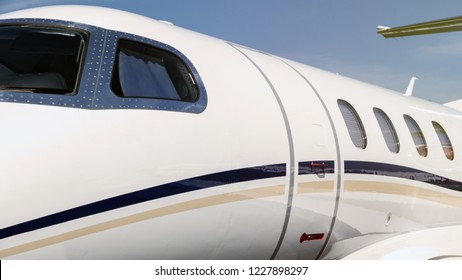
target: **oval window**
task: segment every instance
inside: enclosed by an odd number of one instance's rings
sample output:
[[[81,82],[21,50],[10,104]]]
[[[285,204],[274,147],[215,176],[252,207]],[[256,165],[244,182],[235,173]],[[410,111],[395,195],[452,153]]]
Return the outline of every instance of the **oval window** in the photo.
[[[435,130],[437,134],[443,149],[445,155],[449,160],[453,160],[454,158],[454,151],[450,140],[447,134],[443,128],[440,124],[434,121],[432,123]]]
[[[419,126],[413,118],[407,115],[403,115],[412,137],[416,148],[420,156],[425,157],[428,155],[428,147],[424,136],[422,131]]]
[[[355,109],[350,105],[347,101],[338,99],[338,105],[341,112],[349,133],[351,139],[353,143],[356,147],[361,149],[365,149],[367,145],[367,138],[365,130],[361,120]]]
[[[384,111],[378,108],[374,108],[373,110],[380,127],[385,141],[387,146],[390,151],[394,153],[398,153],[400,148],[400,145],[398,136],[392,122],[391,121]]]

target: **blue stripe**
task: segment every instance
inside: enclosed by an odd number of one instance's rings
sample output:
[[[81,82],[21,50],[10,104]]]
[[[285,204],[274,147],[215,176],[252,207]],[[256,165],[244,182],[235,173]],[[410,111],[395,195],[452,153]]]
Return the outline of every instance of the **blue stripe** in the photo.
[[[374,175],[394,177],[418,181],[422,182],[457,191],[462,191],[462,182],[457,181],[431,173],[416,169],[404,166],[376,162],[354,161],[345,161],[344,169],[344,173],[349,174],[357,174]]]
[[[81,218],[108,211],[166,197],[198,190],[220,186],[228,184],[237,183],[248,181],[286,176],[286,164],[279,164],[253,167],[221,172],[187,179],[150,188],[110,198],[81,206],[39,218],[8,227],[0,230],[0,239],[6,238],[23,233],[40,229]]]
[[[286,164],[270,165],[246,168],[216,173],[187,179],[158,186],[114,197],[77,207],[15,225],[1,229],[0,232],[0,239],[6,238],[23,233],[32,231],[81,218],[112,210],[183,193],[235,183],[286,176]],[[401,178],[418,181],[457,191],[462,191],[462,183],[458,181],[443,177],[427,172],[403,166],[375,162],[355,161],[345,161],[344,166],[344,174],[357,174],[387,176]],[[307,175],[329,173],[334,173],[335,169],[335,161],[307,161],[305,162],[299,162],[299,175]],[[326,165],[323,172],[319,166],[311,168],[312,164],[322,164]]]

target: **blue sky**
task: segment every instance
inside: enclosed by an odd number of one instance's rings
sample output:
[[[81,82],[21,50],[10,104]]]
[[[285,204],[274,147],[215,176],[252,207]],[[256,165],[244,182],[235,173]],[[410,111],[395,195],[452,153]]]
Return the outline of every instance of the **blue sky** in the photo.
[[[346,76],[402,92],[406,90],[409,81],[412,76],[418,77],[414,92],[415,96],[442,103],[462,98],[462,32],[412,37],[401,39],[385,39],[376,34],[376,25],[397,26],[437,19],[462,15],[462,0],[413,0],[389,0],[385,1],[365,0],[199,0],[191,1],[177,0],[0,0],[0,13],[32,7],[61,4],[79,4],[103,6],[125,10],[157,19],[168,20],[179,26],[291,59]]]

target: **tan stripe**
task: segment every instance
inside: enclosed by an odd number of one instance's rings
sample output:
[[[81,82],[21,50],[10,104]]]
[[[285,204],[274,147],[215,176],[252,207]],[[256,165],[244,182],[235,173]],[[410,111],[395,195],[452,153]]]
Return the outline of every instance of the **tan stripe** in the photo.
[[[316,182],[311,182],[299,183],[298,186],[298,194],[314,193],[327,192],[333,192],[334,190],[334,181],[320,181]]]
[[[386,194],[406,196],[412,197],[439,203],[455,207],[462,208],[462,197],[451,195],[437,191],[425,189],[418,187],[401,184],[380,182],[360,181],[346,181],[344,187],[344,192],[369,192]]]
[[[222,194],[214,196],[202,198],[180,203],[121,218],[95,225],[76,230],[55,236],[32,242],[6,249],[0,251],[0,258],[3,258],[36,249],[48,246],[66,241],[88,235],[107,230],[135,223],[154,218],[201,208],[228,203],[247,200],[267,197],[285,195],[285,185],[279,185],[277,186],[267,187]]]

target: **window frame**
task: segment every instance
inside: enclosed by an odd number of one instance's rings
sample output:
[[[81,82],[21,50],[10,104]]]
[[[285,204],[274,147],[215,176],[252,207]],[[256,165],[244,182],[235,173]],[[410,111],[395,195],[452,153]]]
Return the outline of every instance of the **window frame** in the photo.
[[[115,60],[113,67],[113,72],[110,86],[113,93],[122,98],[141,98],[159,100],[166,100],[180,102],[186,102],[193,103],[199,99],[200,91],[191,69],[188,66],[179,56],[174,53],[160,47],[129,39],[122,38],[118,40],[117,45]],[[175,94],[178,94],[178,98],[174,98],[166,96],[161,96],[153,91],[155,93],[151,96],[147,95],[144,93],[140,93],[140,95],[128,94],[127,89],[124,89],[124,81],[122,81],[120,68],[121,64],[121,56],[122,52],[132,62],[134,61],[139,64],[139,60],[147,61],[152,64],[154,60],[154,64],[159,65],[165,72],[168,77]],[[181,78],[184,83],[188,88],[188,94],[195,95],[190,98],[183,98],[181,97],[177,87],[178,83],[174,81],[172,74],[176,74],[176,79]],[[178,69],[172,69],[171,63],[180,63],[182,67],[187,70],[187,76]],[[192,84],[186,85],[188,78]],[[147,65],[145,69],[151,70]],[[177,73],[171,73],[175,71]]]
[[[429,152],[427,141],[426,142],[425,136],[422,130],[418,124],[415,120],[415,119],[408,115],[404,114],[403,117],[408,128],[414,143],[414,145],[418,153],[421,157],[427,157]]]
[[[206,109],[208,101],[206,88],[195,66],[182,52],[167,44],[145,37],[128,33],[70,21],[46,19],[0,19],[0,26],[22,25],[37,26],[74,30],[88,33],[86,50],[82,57],[82,63],[76,88],[73,94],[57,94],[24,92],[2,91],[0,102],[9,103],[44,105],[77,109],[96,110],[148,110],[200,114]],[[184,62],[190,71],[199,89],[198,99],[194,102],[189,102],[140,98],[122,98],[115,95],[110,88],[111,80],[118,39],[132,40],[160,48],[177,56]]]
[[[110,109],[126,109],[145,110],[168,111],[199,114],[206,109],[208,102],[207,92],[204,84],[197,70],[191,61],[181,52],[175,48],[167,44],[148,38],[137,35],[111,30],[106,30],[105,42],[108,47],[105,51],[107,55],[105,76],[100,78],[100,84],[104,89],[100,95],[92,103],[92,109],[99,109],[103,110]],[[125,97],[120,97],[115,94],[111,88],[113,67],[115,64],[115,59],[119,40],[129,40],[155,47],[171,53],[178,57],[186,65],[190,72],[192,77],[195,81],[198,88],[198,98],[194,102],[190,102],[174,100],[147,98]]]
[[[432,121],[433,128],[434,128],[444,152],[445,155],[448,160],[454,160],[454,149],[451,141],[448,135],[445,130],[438,122],[434,121]]]
[[[352,142],[355,147],[362,150],[366,149],[368,143],[367,134],[362,121],[359,115],[353,106],[347,101],[342,99],[338,99],[337,102],[340,111]]]
[[[0,101],[6,103],[29,104],[41,105],[79,109],[98,109],[93,106],[96,98],[95,92],[98,85],[98,80],[104,80],[99,74],[100,65],[106,63],[107,57],[102,55],[101,46],[104,42],[106,30],[102,28],[76,22],[48,19],[24,19],[0,19],[0,26],[27,26],[48,27],[87,33],[87,42],[85,50],[82,54],[81,63],[76,85],[73,93],[67,94],[44,93],[19,91],[10,91],[4,90],[0,93],[2,97]]]
[[[78,68],[75,72],[75,77],[73,77],[73,84],[67,86],[68,92],[64,89],[44,88],[24,87],[22,91],[20,86],[19,88],[10,90],[7,88],[4,89],[0,88],[4,92],[12,92],[15,94],[22,94],[30,92],[35,95],[43,95],[66,96],[74,96],[78,94],[82,79],[88,49],[90,40],[90,32],[87,30],[78,26],[72,26],[42,23],[38,21],[34,21],[32,24],[27,22],[1,22],[0,24],[0,28],[8,27],[17,28],[24,28],[41,30],[45,34],[56,34],[73,33],[77,35],[81,38],[77,54],[78,64]],[[63,74],[57,71],[52,73],[59,73],[65,81]],[[44,72],[37,72],[36,75],[47,74]],[[33,89],[33,91],[29,91],[28,88]]]
[[[379,108],[375,107],[374,106],[373,111],[378,123],[382,133],[385,142],[390,152],[397,154],[400,150],[400,144],[399,137],[393,123],[387,114],[382,110]],[[381,118],[379,121],[379,117]]]

